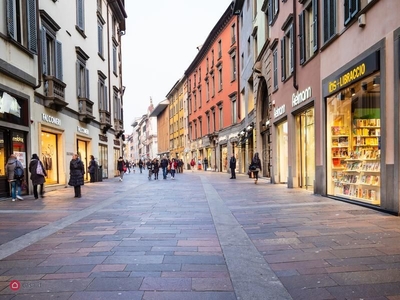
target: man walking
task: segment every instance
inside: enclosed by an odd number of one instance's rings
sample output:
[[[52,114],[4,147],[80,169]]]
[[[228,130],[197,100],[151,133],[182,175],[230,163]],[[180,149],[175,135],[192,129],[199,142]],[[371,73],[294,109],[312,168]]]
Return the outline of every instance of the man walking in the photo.
[[[231,155],[229,166],[231,170],[231,175],[230,179],[236,179],[235,168],[236,170],[236,159],[234,153],[232,153],[232,157]]]

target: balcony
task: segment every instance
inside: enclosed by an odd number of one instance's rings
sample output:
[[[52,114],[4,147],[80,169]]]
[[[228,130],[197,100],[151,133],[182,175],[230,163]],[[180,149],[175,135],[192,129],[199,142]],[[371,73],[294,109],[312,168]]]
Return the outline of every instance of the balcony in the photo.
[[[119,119],[114,118],[114,125],[115,131],[122,131],[123,129],[123,121]]]
[[[112,127],[111,123],[111,119],[110,112],[104,110],[100,110],[100,123],[103,134],[104,134]]]
[[[93,105],[94,103],[90,100],[86,98],[78,98],[79,104],[79,119],[81,122],[88,123],[89,123],[96,118],[93,115]]]
[[[55,77],[53,76],[44,76],[44,92],[45,90],[44,106],[53,109],[57,111],[61,110],[69,104],[65,101],[65,92],[66,84]]]

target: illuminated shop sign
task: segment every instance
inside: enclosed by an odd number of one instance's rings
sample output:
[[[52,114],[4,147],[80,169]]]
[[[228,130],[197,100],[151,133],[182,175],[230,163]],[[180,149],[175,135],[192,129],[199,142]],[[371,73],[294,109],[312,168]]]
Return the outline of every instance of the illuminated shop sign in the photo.
[[[24,142],[24,138],[19,136],[14,136],[13,138],[12,136],[12,141],[15,142],[25,143]]]
[[[371,54],[361,61],[355,65],[338,74],[334,74],[323,80],[323,95],[326,96],[336,92],[365,77],[380,69],[379,68],[379,51],[378,51]]]
[[[77,131],[84,134],[89,135],[89,130],[85,128],[79,127],[78,125],[77,130]]]
[[[55,117],[48,115],[44,113],[42,113],[42,120],[48,123],[54,124],[60,126],[61,126],[61,120]]]
[[[292,107],[294,107],[307,100],[311,98],[312,94],[312,90],[311,87],[309,87],[304,90],[300,92],[298,91],[297,93],[293,93],[292,98]]]
[[[274,108],[274,118],[276,118],[282,115],[286,112],[285,105],[283,105],[277,108]]]

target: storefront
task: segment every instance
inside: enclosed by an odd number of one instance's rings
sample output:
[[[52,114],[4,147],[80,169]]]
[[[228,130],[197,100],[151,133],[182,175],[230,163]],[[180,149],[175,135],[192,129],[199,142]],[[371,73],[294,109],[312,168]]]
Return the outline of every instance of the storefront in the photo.
[[[228,158],[228,150],[226,142],[225,144],[221,145],[220,148],[220,153],[221,163],[219,167],[222,173],[223,172],[227,172],[229,167]]]
[[[379,61],[380,57],[380,51],[375,51],[351,66],[335,73],[323,80],[323,94],[326,106],[326,129],[327,147],[326,151],[327,163],[327,195],[377,206],[381,205],[381,154],[382,149],[381,144],[381,93]]]
[[[277,168],[277,177],[278,183],[288,183],[288,123],[286,119],[285,121],[281,122],[276,125],[277,139],[277,160],[278,164]]]
[[[108,148],[107,144],[100,144],[98,145],[99,153],[98,161],[99,167],[103,168],[102,169],[102,178],[108,178]]]
[[[297,186],[304,189],[312,191],[314,186],[315,178],[315,116],[313,96],[313,90],[310,86],[302,90],[297,92],[292,95],[292,108],[296,110],[293,113],[295,120],[295,126],[296,154]]]
[[[28,175],[27,168],[29,164],[29,158],[27,152],[27,134],[29,129],[28,126],[28,100],[11,93],[0,89],[0,100],[2,104],[0,114],[0,198],[9,197],[10,189],[6,174],[7,161],[10,155],[14,153],[21,162],[25,170],[25,177]],[[27,189],[22,190],[23,194],[29,193]]]

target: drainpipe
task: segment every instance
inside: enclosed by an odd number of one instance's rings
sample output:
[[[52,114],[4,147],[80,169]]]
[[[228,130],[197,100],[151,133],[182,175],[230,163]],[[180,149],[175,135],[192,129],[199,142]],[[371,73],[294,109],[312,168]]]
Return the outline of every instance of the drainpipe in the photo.
[[[298,90],[297,75],[297,59],[296,50],[297,40],[297,36],[296,32],[297,32],[296,28],[297,22],[296,23],[297,18],[296,7],[296,2],[298,1],[292,1],[293,5],[293,54],[294,52],[293,59],[293,87],[297,90]]]
[[[38,68],[37,73],[38,81],[38,85],[37,85],[32,88],[35,90],[41,87],[42,83],[42,75],[40,71],[41,71],[42,62],[41,43],[41,34],[39,28],[39,15],[40,17],[39,10],[39,0],[36,0],[36,12],[37,16],[36,21],[36,26],[38,34],[37,35],[37,47],[38,51],[37,55],[38,59]]]
[[[109,92],[108,99],[108,105],[110,113],[110,121],[112,124],[111,105],[111,89],[112,91],[111,84],[111,79],[110,60],[110,34],[109,11],[109,7],[110,3],[111,2],[107,1],[107,47],[108,67],[108,94]],[[111,1],[114,2],[116,1]]]

